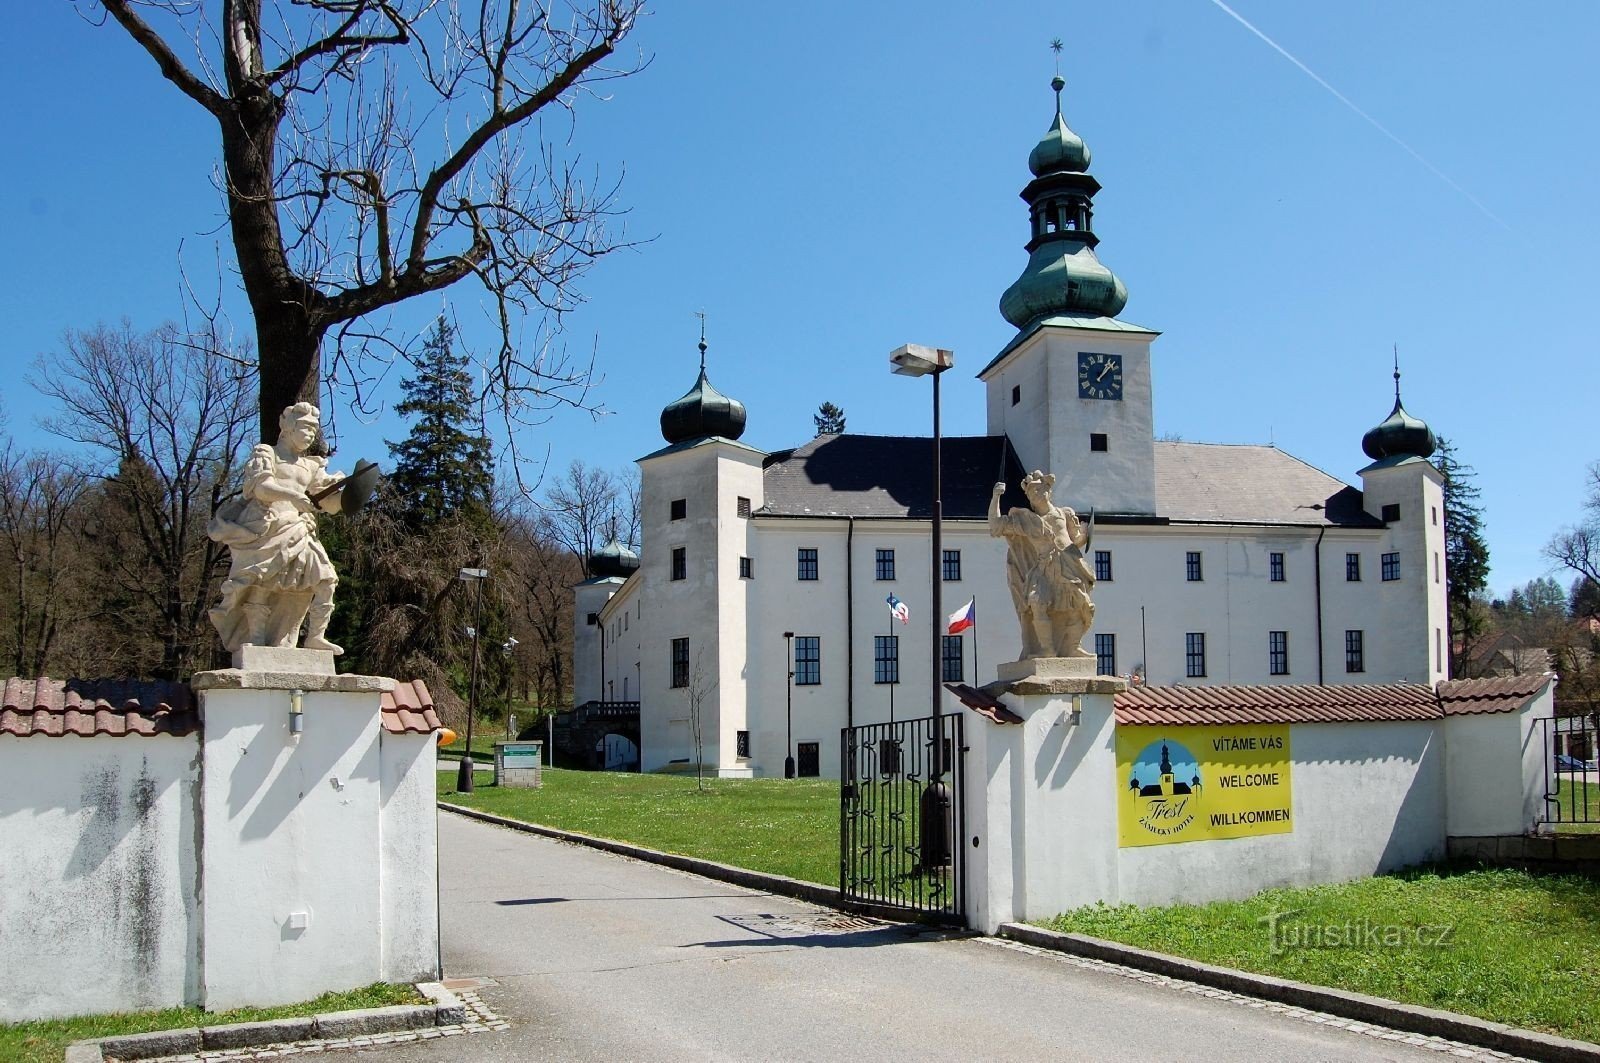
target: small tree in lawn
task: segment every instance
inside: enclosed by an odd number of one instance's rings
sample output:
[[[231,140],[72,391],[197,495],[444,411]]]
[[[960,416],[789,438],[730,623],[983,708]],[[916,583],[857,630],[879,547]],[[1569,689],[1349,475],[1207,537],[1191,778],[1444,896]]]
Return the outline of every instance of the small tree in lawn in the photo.
[[[846,418],[845,411],[830,401],[825,401],[819,408],[813,418],[817,435],[844,433],[846,429]]]
[[[703,724],[704,708],[719,683],[706,667],[702,649],[696,652],[686,691],[692,740],[696,768],[697,790],[705,791],[704,765],[704,731]]]

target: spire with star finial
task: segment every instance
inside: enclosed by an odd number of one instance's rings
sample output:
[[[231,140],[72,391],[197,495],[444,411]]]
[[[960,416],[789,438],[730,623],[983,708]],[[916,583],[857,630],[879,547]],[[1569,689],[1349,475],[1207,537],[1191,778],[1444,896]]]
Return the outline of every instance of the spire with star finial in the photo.
[[[1095,256],[1098,239],[1093,231],[1093,197],[1101,186],[1087,171],[1091,155],[1083,140],[1065,122],[1061,100],[1065,82],[1060,73],[1061,39],[1055,38],[1050,46],[1055,55],[1056,73],[1050,82],[1057,101],[1052,124],[1029,155],[1028,164],[1034,178],[1020,194],[1030,207],[1031,238],[1026,247],[1031,257],[1021,277],[1003,294],[1000,304],[1001,314],[1020,330],[1039,318],[1065,315],[1115,317],[1125,306],[1127,294],[1124,284]]]

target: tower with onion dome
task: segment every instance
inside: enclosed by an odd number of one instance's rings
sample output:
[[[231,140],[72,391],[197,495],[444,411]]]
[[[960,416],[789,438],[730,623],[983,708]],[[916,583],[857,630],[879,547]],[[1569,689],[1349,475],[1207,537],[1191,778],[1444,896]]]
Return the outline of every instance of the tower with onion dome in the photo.
[[[707,369],[707,345],[702,322],[698,376],[689,391],[661,410],[660,425],[665,446],[638,460],[641,474],[642,582],[636,607],[647,620],[649,639],[638,651],[641,698],[652,710],[641,715],[642,770],[690,770],[697,759],[704,759],[708,775],[750,775],[750,757],[737,755],[737,734],[747,729],[745,688],[746,636],[755,554],[750,515],[763,504],[763,452],[739,441],[747,425],[745,405],[714,387]],[[698,711],[701,740],[696,749],[693,717]]]
[[[1437,449],[1437,438],[1428,424],[1406,411],[1401,398],[1400,373],[1396,354],[1393,407],[1388,417],[1365,433],[1360,445],[1372,462],[1361,470],[1364,510],[1387,527],[1377,571],[1362,579],[1376,581],[1376,616],[1388,630],[1413,633],[1413,637],[1391,640],[1383,646],[1367,648],[1373,669],[1403,676],[1413,682],[1432,683],[1448,678],[1449,631],[1445,576],[1443,477],[1429,459]]]
[[[1150,347],[1158,332],[1120,319],[1129,295],[1123,282],[1099,257],[1093,198],[1102,186],[1088,171],[1091,155],[1083,139],[1066,124],[1061,101],[1065,80],[1058,74],[1052,81],[1056,112],[1026,160],[1032,177],[1020,194],[1027,207],[1027,258],[1020,275],[1001,295],[999,310],[1017,333],[978,375],[987,385],[988,434],[1008,436],[1023,465],[1056,473],[1056,501],[1097,512],[1148,515],[1156,512]]]

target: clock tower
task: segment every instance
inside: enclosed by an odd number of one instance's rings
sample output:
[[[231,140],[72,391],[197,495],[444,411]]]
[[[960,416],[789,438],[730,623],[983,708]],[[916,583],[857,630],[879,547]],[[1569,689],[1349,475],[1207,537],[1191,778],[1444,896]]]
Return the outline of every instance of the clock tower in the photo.
[[[1021,193],[1030,213],[1029,259],[1020,277],[1001,296],[1000,311],[1019,332],[978,376],[987,384],[988,433],[1008,436],[1023,465],[1056,474],[1056,499],[1081,510],[1094,509],[1102,513],[1153,514],[1155,506],[1150,345],[1159,333],[1118,319],[1128,297],[1124,283],[1097,259],[1092,200],[1101,185],[1087,172],[1091,154],[1081,138],[1066,125],[1061,108],[1062,79],[1058,74],[1051,83],[1056,95],[1056,112],[1050,127],[1028,158],[1033,178]]]

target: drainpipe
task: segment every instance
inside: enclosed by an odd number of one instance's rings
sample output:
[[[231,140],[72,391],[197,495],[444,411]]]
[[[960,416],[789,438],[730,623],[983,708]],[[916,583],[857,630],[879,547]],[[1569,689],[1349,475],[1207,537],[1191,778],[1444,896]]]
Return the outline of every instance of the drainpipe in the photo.
[[[846,636],[847,658],[847,673],[846,727],[853,727],[854,668],[853,663],[854,638],[853,633],[853,539],[855,518],[850,515],[847,519],[846,579],[846,608],[847,630]]]
[[[1321,559],[1321,544],[1326,531],[1326,525],[1320,527],[1314,550],[1314,573],[1318,685],[1325,685],[1324,662]]]

